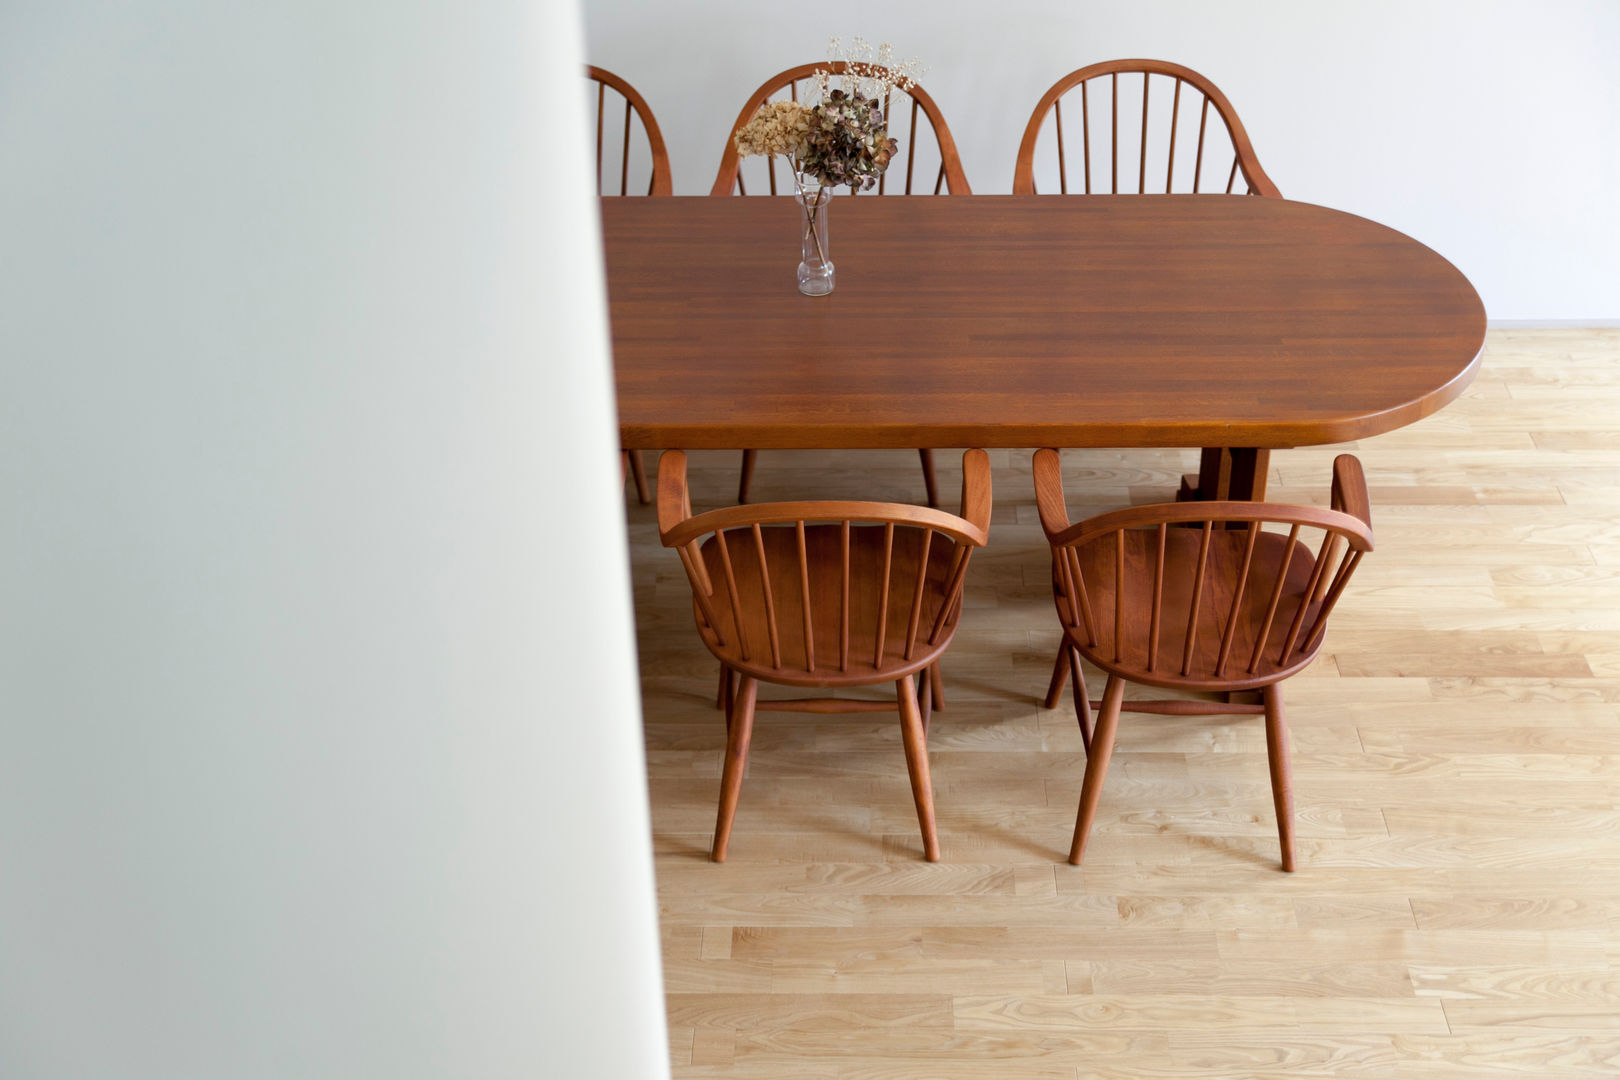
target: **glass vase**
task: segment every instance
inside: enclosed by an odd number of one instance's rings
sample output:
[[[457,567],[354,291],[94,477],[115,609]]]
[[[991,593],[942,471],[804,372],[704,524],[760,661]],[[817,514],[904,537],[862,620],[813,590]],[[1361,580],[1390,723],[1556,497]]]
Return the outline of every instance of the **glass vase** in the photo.
[[[801,210],[802,243],[801,248],[801,261],[797,268],[798,290],[805,295],[818,296],[829,294],[835,286],[835,269],[828,244],[828,212],[834,188],[808,183],[798,189],[796,199]]]

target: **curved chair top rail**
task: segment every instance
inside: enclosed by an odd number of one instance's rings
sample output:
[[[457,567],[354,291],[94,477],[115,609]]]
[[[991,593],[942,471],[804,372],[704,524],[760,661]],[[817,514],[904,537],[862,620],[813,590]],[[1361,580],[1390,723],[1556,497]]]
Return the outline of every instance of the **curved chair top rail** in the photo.
[[[914,526],[945,533],[957,541],[977,548],[986,544],[991,505],[988,457],[983,450],[968,450],[964,455],[963,505],[960,516],[933,508],[897,503],[833,500],[760,503],[726,507],[692,516],[686,479],[686,457],[683,451],[674,450],[663,453],[659,466],[658,515],[661,541],[665,547],[681,547],[718,530],[764,525],[843,521]]]
[[[824,61],[795,67],[774,75],[759,86],[747,100],[727,137],[716,179],[710,191],[711,195],[745,194],[740,174],[741,158],[735,143],[735,135],[774,94],[785,88],[789,90],[792,100],[798,100],[798,84],[823,71],[836,76],[845,75],[848,66],[845,61]],[[935,195],[944,187],[949,194],[971,194],[954,139],[939,107],[922,87],[914,84],[911,89],[899,91],[912,99],[911,137],[900,152],[906,159],[905,195],[912,189],[917,114],[919,110],[927,117],[938,144],[940,166],[934,188]],[[883,194],[887,183],[887,171],[880,177],[878,191]],[[771,194],[776,194],[774,167],[770,172]],[[889,100],[884,101],[885,116],[889,115]]]
[[[1259,522],[1293,523],[1340,532],[1359,551],[1373,551],[1374,542],[1364,472],[1358,458],[1346,453],[1335,458],[1330,510],[1287,504],[1238,501],[1202,501],[1149,504],[1119,509],[1071,524],[1062,491],[1057,450],[1045,449],[1036,452],[1034,463],[1038,510],[1046,537],[1054,547],[1084,544],[1122,529],[1212,521],[1240,523]]]
[[[722,508],[688,518],[661,535],[664,546],[680,546],[717,531],[759,526],[846,522],[857,524],[890,524],[928,529],[948,535],[954,540],[975,547],[983,547],[987,541],[986,531],[949,512],[907,504],[860,501],[824,500],[751,504]]]
[[[1040,517],[1053,555],[1054,588],[1060,615],[1071,641],[1090,659],[1112,674],[1160,685],[1210,690],[1251,688],[1280,680],[1308,665],[1322,642],[1328,618],[1373,540],[1364,475],[1357,458],[1342,454],[1335,462],[1331,510],[1271,503],[1218,502],[1157,504],[1113,511],[1071,525],[1064,503],[1057,451],[1043,450],[1036,453],[1034,471]],[[1314,554],[1299,540],[1302,527],[1322,530],[1322,541]],[[1267,522],[1289,527],[1287,536],[1261,528]],[[1220,528],[1229,522],[1249,528]],[[1172,528],[1202,524],[1202,529]]]
[[[1261,167],[1248,136],[1235,110],[1220,89],[1198,72],[1179,64],[1153,59],[1120,59],[1088,65],[1061,78],[1044,94],[1032,113],[1018,151],[1013,187],[1013,194],[1035,194],[1034,159],[1036,144],[1049,112],[1056,116],[1061,191],[1067,193],[1067,173],[1063,142],[1061,98],[1078,85],[1082,93],[1082,128],[1085,145],[1085,193],[1091,193],[1090,114],[1085,85],[1104,74],[1112,78],[1111,167],[1111,193],[1118,193],[1118,74],[1141,74],[1143,78],[1143,115],[1138,176],[1138,194],[1147,194],[1148,93],[1152,75],[1162,75],[1175,79],[1169,154],[1165,185],[1168,192],[1174,167],[1176,125],[1182,85],[1187,84],[1203,95],[1193,190],[1197,192],[1201,174],[1207,110],[1212,103],[1227,131],[1234,151],[1234,159],[1225,190],[1230,194],[1237,172],[1242,172],[1250,194],[1280,198],[1280,192]]]
[[[1355,551],[1370,552],[1373,548],[1373,532],[1364,521],[1348,513],[1296,505],[1239,501],[1195,501],[1137,506],[1110,512],[1087,519],[1056,534],[1047,533],[1049,542],[1054,547],[1082,546],[1125,529],[1210,523],[1271,523],[1321,529],[1342,534]]]
[[[599,190],[603,178],[605,89],[611,88],[622,96],[625,102],[620,170],[620,195],[628,195],[628,175],[630,163],[631,133],[630,117],[633,110],[639,119],[646,135],[651,161],[651,176],[647,192],[651,196],[672,196],[672,180],[666,145],[654,115],[642,95],[626,81],[614,73],[588,64],[585,70],[588,78],[597,84],[596,121],[596,165]]]

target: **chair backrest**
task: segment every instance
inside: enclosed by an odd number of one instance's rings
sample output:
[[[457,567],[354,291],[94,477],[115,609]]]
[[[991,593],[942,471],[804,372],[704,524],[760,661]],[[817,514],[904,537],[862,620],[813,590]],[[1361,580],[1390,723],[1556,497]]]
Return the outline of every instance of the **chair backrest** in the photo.
[[[827,685],[842,679],[872,681],[913,664],[953,635],[971,551],[986,542],[990,510],[989,460],[982,450],[968,450],[963,459],[962,514],[903,504],[844,501],[811,501],[740,505],[691,516],[684,453],[669,450],[660,458],[658,508],[661,543],[677,550],[692,586],[699,629],[711,649],[731,665],[769,680]]]
[[[1373,539],[1364,476],[1358,459],[1342,454],[1335,462],[1330,510],[1269,503],[1235,502],[1185,502],[1132,507],[1069,524],[1056,451],[1042,449],[1035,457],[1035,480],[1041,521],[1053,554],[1054,585],[1064,625],[1089,658],[1111,673],[1152,683],[1210,690],[1250,687],[1276,681],[1304,667],[1319,649],[1329,616]],[[1302,529],[1322,534],[1314,552],[1301,538]]]
[[[953,137],[937,105],[922,87],[914,84],[909,91],[897,89],[886,95],[882,103],[890,136],[901,142],[897,158],[904,157],[904,184],[888,180],[900,163],[896,159],[880,177],[874,192],[908,194],[923,193],[971,194]],[[785,70],[764,82],[746,101],[728,137],[711,195],[748,194],[740,155],[734,143],[736,132],[751,119],[763,103],[772,100],[799,100],[806,95],[818,71],[842,77],[847,71],[846,61],[825,61]],[[766,186],[754,183],[755,194],[778,194],[777,159],[773,156],[763,159],[756,168],[765,174]],[[919,118],[932,133],[933,139],[919,138]],[[791,175],[783,179],[783,194],[793,193]],[[924,164],[918,173],[918,159]]]
[[[1053,116],[1058,188],[1061,192],[1125,194],[1220,192],[1280,197],[1278,189],[1264,173],[1237,114],[1221,91],[1201,74],[1180,65],[1158,60],[1128,59],[1095,63],[1064,76],[1045,93],[1030,117],[1018,154],[1013,187],[1014,194],[1036,194],[1036,150],[1049,113]],[[1063,99],[1078,86],[1080,159],[1072,151],[1076,130],[1071,103],[1066,145]],[[1071,185],[1069,165],[1080,165],[1083,180]],[[1122,126],[1128,132],[1124,149],[1119,143]],[[1120,161],[1128,159],[1122,187]],[[1220,123],[1210,124],[1211,111]],[[1133,92],[1140,84],[1140,102]]]
[[[672,195],[671,175],[666,147],[658,124],[645,100],[629,83],[611,72],[592,66],[586,66],[586,76],[595,84],[596,136],[596,164],[599,195],[611,195],[616,185],[618,196],[630,194],[630,174],[644,167],[651,169],[646,195]],[[622,139],[617,144],[619,149],[617,169],[604,169],[604,151],[612,146],[606,142],[606,115],[610,110],[617,113],[617,102],[621,98],[623,102]],[[641,142],[632,143],[632,113],[638,119],[645,136],[645,152],[641,148]],[[612,156],[608,156],[607,165],[612,165]],[[609,89],[616,95],[609,99]]]

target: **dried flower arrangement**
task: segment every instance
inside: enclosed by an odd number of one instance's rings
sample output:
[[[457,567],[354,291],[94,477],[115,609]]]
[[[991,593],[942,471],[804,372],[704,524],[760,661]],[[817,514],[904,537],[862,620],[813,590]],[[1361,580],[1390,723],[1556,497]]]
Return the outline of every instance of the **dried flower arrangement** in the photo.
[[[814,236],[817,216],[833,188],[846,184],[852,192],[873,188],[900,146],[888,133],[882,102],[892,90],[910,91],[921,70],[916,60],[896,62],[891,44],[883,43],[875,49],[858,36],[846,56],[837,37],[830,40],[828,59],[844,63],[841,74],[819,69],[812,79],[814,105],[794,101],[768,102],[736,133],[735,143],[741,156],[776,155],[786,156],[805,209],[807,227]],[[808,186],[807,177],[817,182]]]
[[[800,191],[807,176],[830,188],[847,184],[852,191],[871,189],[900,145],[888,135],[881,99],[894,89],[911,90],[920,71],[917,61],[896,62],[891,44],[883,43],[875,50],[858,36],[846,57],[837,38],[830,39],[829,57],[845,65],[841,74],[818,69],[813,80],[815,103],[808,106],[795,101],[768,102],[736,133],[735,142],[742,156],[781,155],[788,158]]]

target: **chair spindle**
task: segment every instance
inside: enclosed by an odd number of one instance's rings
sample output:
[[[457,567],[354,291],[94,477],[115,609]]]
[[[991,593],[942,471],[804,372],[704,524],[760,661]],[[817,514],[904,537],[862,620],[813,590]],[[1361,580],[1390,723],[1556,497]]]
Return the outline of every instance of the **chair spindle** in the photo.
[[[1125,529],[1120,529],[1115,532],[1115,582],[1114,659],[1117,664],[1123,660],[1125,572]]]
[[[814,641],[814,631],[811,608],[812,604],[806,539],[805,522],[799,519],[795,524],[798,558],[799,562],[804,635],[805,669],[809,673],[815,670]]]
[[[908,149],[905,193],[909,195],[912,191],[917,125],[917,117],[920,107],[919,102],[913,97],[910,120],[910,145]]]
[[[1098,641],[1096,623],[1089,600],[1089,593],[1080,567],[1078,551],[1072,547],[1066,548],[1067,562],[1072,565],[1072,580],[1077,591],[1080,617],[1083,621],[1089,644],[1095,646]],[[1077,594],[1071,591],[1071,598]]]
[[[1151,74],[1143,73],[1142,127],[1140,143],[1139,178],[1139,189],[1138,194],[1145,194],[1145,170],[1148,138],[1149,104],[1149,90],[1151,82]]]
[[[1087,94],[1088,83],[1082,82],[1081,86],[1082,96],[1082,114],[1084,163],[1085,177],[1085,194],[1091,194],[1091,165],[1089,123],[1089,106]],[[1063,190],[1066,194],[1066,185]]]
[[[886,125],[891,123],[892,119],[890,109],[891,93],[886,87],[884,98],[881,109]],[[879,176],[877,191],[879,195],[885,194],[888,171],[886,168]],[[912,149],[909,137],[907,141],[908,167],[909,172],[909,157]],[[851,188],[852,192],[859,189]],[[908,188],[906,194],[910,193]]]
[[[850,555],[851,523],[847,519],[841,523],[841,595],[840,618],[840,672],[848,672],[851,611],[851,560]]]
[[[1160,522],[1157,531],[1156,553],[1147,666],[1147,671],[1155,672],[1159,646],[1166,552],[1168,525]]]
[[[1250,523],[1246,530],[1247,538],[1244,555],[1236,580],[1236,585],[1225,630],[1223,634],[1215,668],[1215,677],[1223,677],[1239,624],[1242,605],[1249,579],[1253,555],[1261,529],[1260,522]]]
[[[1179,101],[1182,84],[1180,77],[1176,77],[1172,105],[1172,114],[1170,120],[1170,136],[1165,193],[1169,194],[1172,190],[1179,107]]]
[[[1064,143],[1061,98],[1054,103],[1058,159],[1060,175],[1060,193],[1067,194],[1066,165]]]
[[[737,632],[739,649],[743,660],[752,659],[748,637],[743,627],[741,612],[741,597],[737,587],[734,571],[723,529],[717,529],[715,535],[721,559],[723,575],[728,592],[728,598],[734,626]]]
[[[701,583],[699,587],[694,589],[694,594],[705,622],[714,631],[718,643],[723,647],[726,643],[725,637],[711,602],[712,585],[708,585],[708,575],[702,568],[701,554],[695,554],[695,544],[678,548],[678,555],[693,581]]]
[[[1317,614],[1314,626],[1306,644],[1307,649],[1316,647],[1324,633],[1328,617],[1343,591],[1350,577],[1362,557],[1362,551],[1347,551],[1346,556],[1340,565],[1326,599]]]
[[[1195,163],[1195,173],[1193,187],[1193,193],[1198,194],[1201,180],[1201,168],[1210,99],[1206,94],[1203,99],[1200,117],[1199,132]]]
[[[971,552],[963,545],[957,543],[953,557],[952,567],[947,577],[947,583],[944,596],[950,598],[958,595],[957,591],[962,578],[965,573],[968,560]],[[952,604],[942,603],[938,609],[927,640],[930,645],[937,643],[938,636],[947,622],[952,610]]]
[[[903,657],[909,662],[913,657],[916,637],[919,626],[922,608],[926,593],[928,562],[933,533],[933,529],[925,529],[914,587],[913,601],[908,621],[907,633]]]
[[[624,131],[621,165],[621,177],[620,196],[627,196],[628,170],[630,158],[631,123],[633,106],[628,98],[625,102]]]
[[[1300,600],[1299,607],[1291,623],[1278,658],[1279,665],[1286,663],[1287,657],[1297,643],[1311,604],[1315,598],[1318,590],[1326,579],[1326,571],[1329,561],[1324,557],[1337,535],[1329,531],[1324,535],[1322,546],[1316,557],[1310,578]]]
[[[875,635],[874,666],[881,666],[884,651],[890,589],[892,563],[894,526],[892,522],[885,522],[883,566],[877,622]]]
[[[603,157],[605,94],[606,85],[598,82],[597,122],[596,143],[596,173],[599,191],[601,186],[603,174]]]
[[[767,558],[761,526],[756,522],[751,528],[759,564],[759,570],[766,616],[768,637],[772,666],[778,669],[782,667],[776,611]]]
[[[1192,659],[1196,643],[1198,620],[1213,531],[1213,521],[1204,521],[1203,526],[1200,547],[1199,559],[1196,570],[1190,603],[1181,674],[1184,677],[1190,676]]]
[[[1118,73],[1111,74],[1111,100],[1112,110],[1111,133],[1111,194],[1118,194]]]
[[[1268,638],[1287,580],[1287,575],[1291,565],[1294,549],[1300,530],[1300,524],[1294,523],[1289,533],[1278,571],[1276,581],[1265,612],[1247,670],[1251,675],[1256,672]]]

